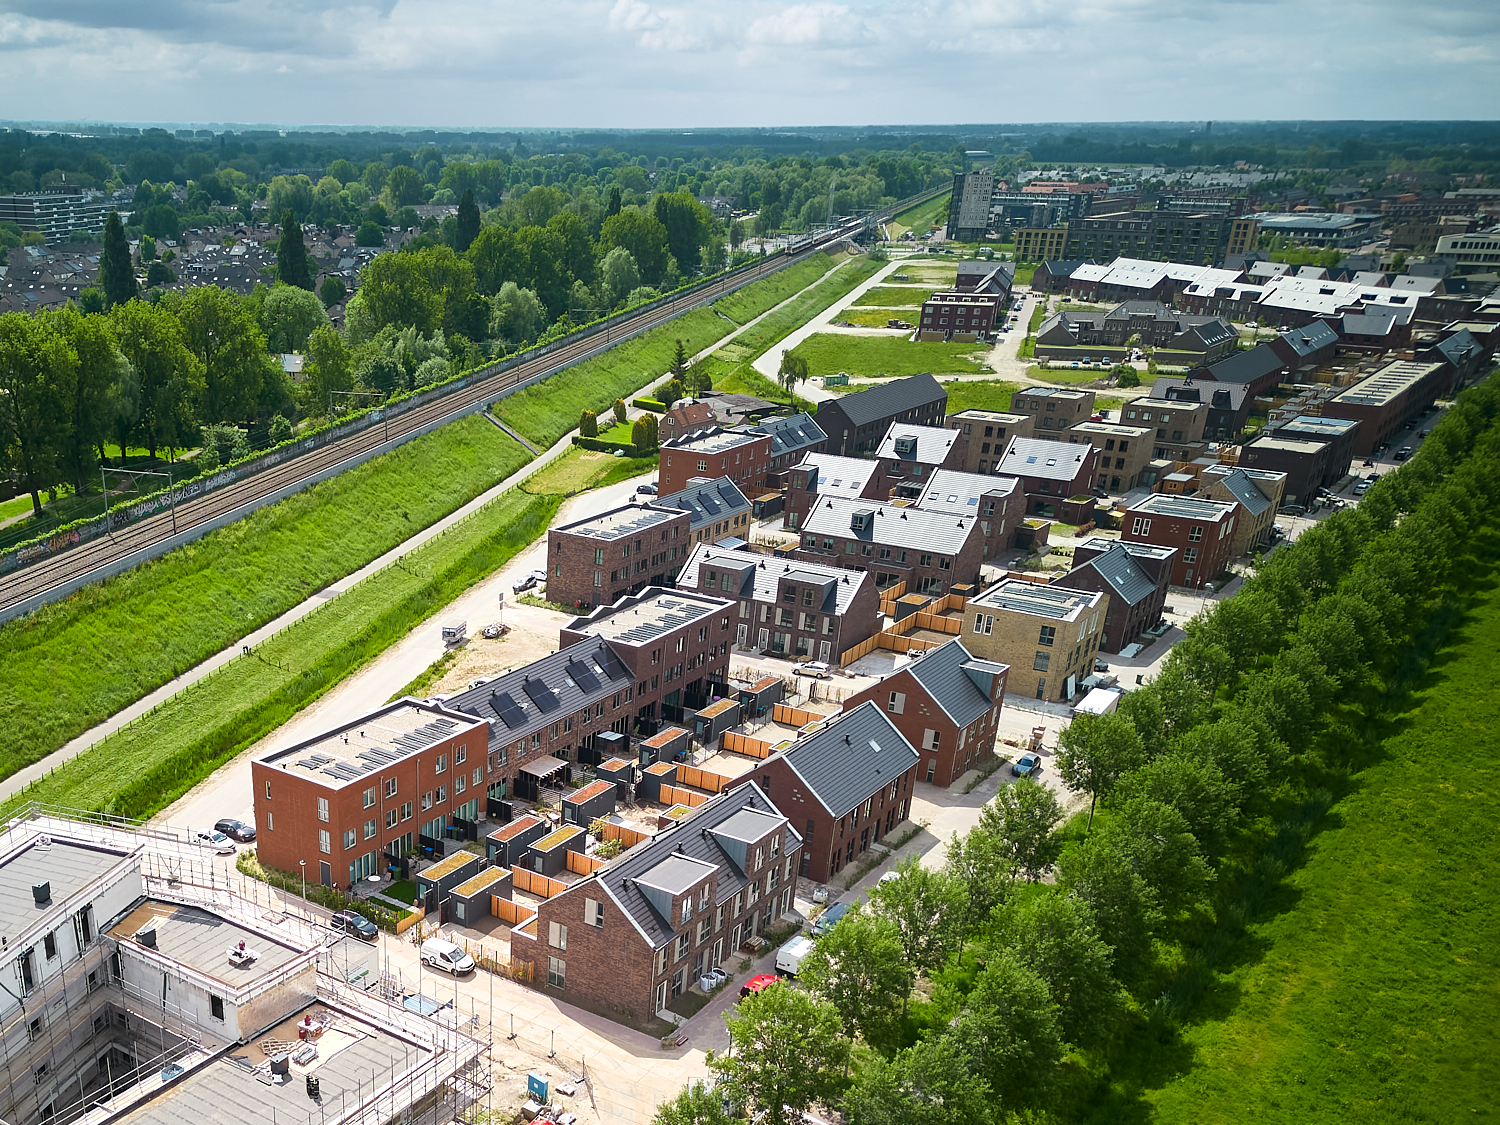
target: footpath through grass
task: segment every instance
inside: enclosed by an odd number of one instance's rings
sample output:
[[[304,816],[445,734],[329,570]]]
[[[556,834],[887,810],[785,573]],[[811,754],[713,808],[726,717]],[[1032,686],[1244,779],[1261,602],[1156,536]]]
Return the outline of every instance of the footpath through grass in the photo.
[[[982,373],[988,369],[972,357],[987,350],[985,345],[974,343],[911,342],[902,337],[849,335],[837,333],[819,333],[809,337],[794,349],[794,354],[807,360],[810,375],[825,375],[843,371],[855,376],[876,377],[905,376],[927,372],[942,373]]]
[[[8,776],[283,613],[328,584],[351,573],[499,482],[530,459],[525,450],[485,419],[471,415],[123,574],[0,627],[0,776]]]
[[[562,499],[558,495],[534,496],[511,490],[404,557],[402,564],[386,567],[209,676],[66,763],[0,807],[0,814],[10,814],[24,801],[33,800],[142,818],[151,816],[379,654],[474,583],[486,577],[545,532]]]
[[[1491,1121],[1500,1116],[1495,1097],[1500,1066],[1500,927],[1495,907],[1500,891],[1495,843],[1500,811],[1500,593],[1490,570],[1483,590],[1404,708],[1370,724],[1374,750],[1344,749],[1369,763],[1330,812],[1329,827],[1314,839],[1306,863],[1287,878],[1279,912],[1251,927],[1246,958],[1212,987],[1202,1006],[1216,1018],[1185,1028],[1180,1072],[1144,1095],[1160,1125],[1262,1122],[1266,1125],[1313,1125]]]

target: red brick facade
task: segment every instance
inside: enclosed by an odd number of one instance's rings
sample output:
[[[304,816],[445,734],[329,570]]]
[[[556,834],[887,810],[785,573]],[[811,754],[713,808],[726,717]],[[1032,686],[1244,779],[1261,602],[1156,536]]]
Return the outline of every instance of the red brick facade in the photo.
[[[713,431],[708,435],[690,435],[679,445],[663,445],[659,455],[659,495],[666,496],[682,491],[692,479],[699,477],[727,477],[742,489],[754,490],[766,484],[771,465],[771,436],[756,432],[743,432],[744,440],[735,442],[732,448],[714,451],[710,447],[724,444],[726,439],[738,431]]]
[[[845,700],[843,707],[846,712],[870,700],[883,709],[891,721],[922,756],[917,772],[918,779],[942,787],[949,787],[993,749],[1009,669],[1002,665],[993,679],[991,698],[994,706],[980,718],[960,728],[909,669],[904,668]]]
[[[1225,571],[1233,557],[1234,531],[1240,508],[1237,502],[1222,502],[1157,494],[1124,512],[1121,539],[1179,549],[1173,563],[1171,584],[1198,589]]]
[[[608,604],[651,585],[665,585],[673,580],[692,548],[689,513],[678,510],[630,535],[620,531],[632,513],[645,514],[654,510],[648,504],[624,508],[597,518],[548,530],[546,597],[549,601],[580,608]],[[617,523],[606,523],[613,516]]]

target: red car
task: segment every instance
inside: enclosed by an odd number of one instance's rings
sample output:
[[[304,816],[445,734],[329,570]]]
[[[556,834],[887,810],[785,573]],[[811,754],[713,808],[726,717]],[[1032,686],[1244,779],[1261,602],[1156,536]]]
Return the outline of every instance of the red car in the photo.
[[[760,974],[751,978],[740,990],[740,997],[743,998],[754,993],[758,993],[770,986],[777,983],[781,979],[775,974]]]

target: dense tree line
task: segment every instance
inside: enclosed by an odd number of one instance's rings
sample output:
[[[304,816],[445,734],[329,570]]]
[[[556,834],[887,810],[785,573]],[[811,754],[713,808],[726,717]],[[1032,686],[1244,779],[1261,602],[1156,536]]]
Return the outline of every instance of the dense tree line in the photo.
[[[739,1104],[780,1125],[815,1103],[842,1109],[852,1125],[1023,1120],[1089,1099],[1096,1084],[1108,1085],[1109,1047],[1124,1036],[1167,1035],[1213,967],[1194,952],[1218,926],[1243,926],[1251,917],[1233,891],[1293,809],[1327,807],[1318,785],[1363,761],[1353,725],[1407,685],[1436,641],[1431,632],[1492,530],[1500,488],[1491,467],[1500,451],[1500,388],[1491,381],[1464,393],[1413,460],[1375,486],[1358,509],[1337,514],[1263,561],[1241,592],[1192,624],[1153,682],[1126,695],[1117,714],[1077,719],[1062,737],[1057,767],[1069,786],[1098,804],[1099,819],[1060,838],[1061,809],[1052,793],[1030,779],[1002,789],[972,832],[951,842],[943,868],[928,871],[912,860],[821,938],[803,965],[800,990],[778,986],[744,1000],[729,1018],[732,1051],[709,1061],[721,1080],[715,1090],[694,1086],[660,1109],[661,1124],[716,1121]]]

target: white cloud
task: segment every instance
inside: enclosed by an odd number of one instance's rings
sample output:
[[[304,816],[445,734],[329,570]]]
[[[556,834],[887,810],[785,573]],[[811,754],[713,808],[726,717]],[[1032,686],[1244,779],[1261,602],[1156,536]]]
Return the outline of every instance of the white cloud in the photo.
[[[665,126],[970,121],[1343,117],[1356,105],[1364,118],[1448,115],[1456,104],[1489,111],[1474,98],[1500,81],[1500,7],[1491,0],[1451,0],[1439,10],[1396,0],[1368,0],[1356,8],[1273,0],[911,0],[548,0],[79,0],[0,0],[0,107],[11,118],[324,122],[384,124]]]

